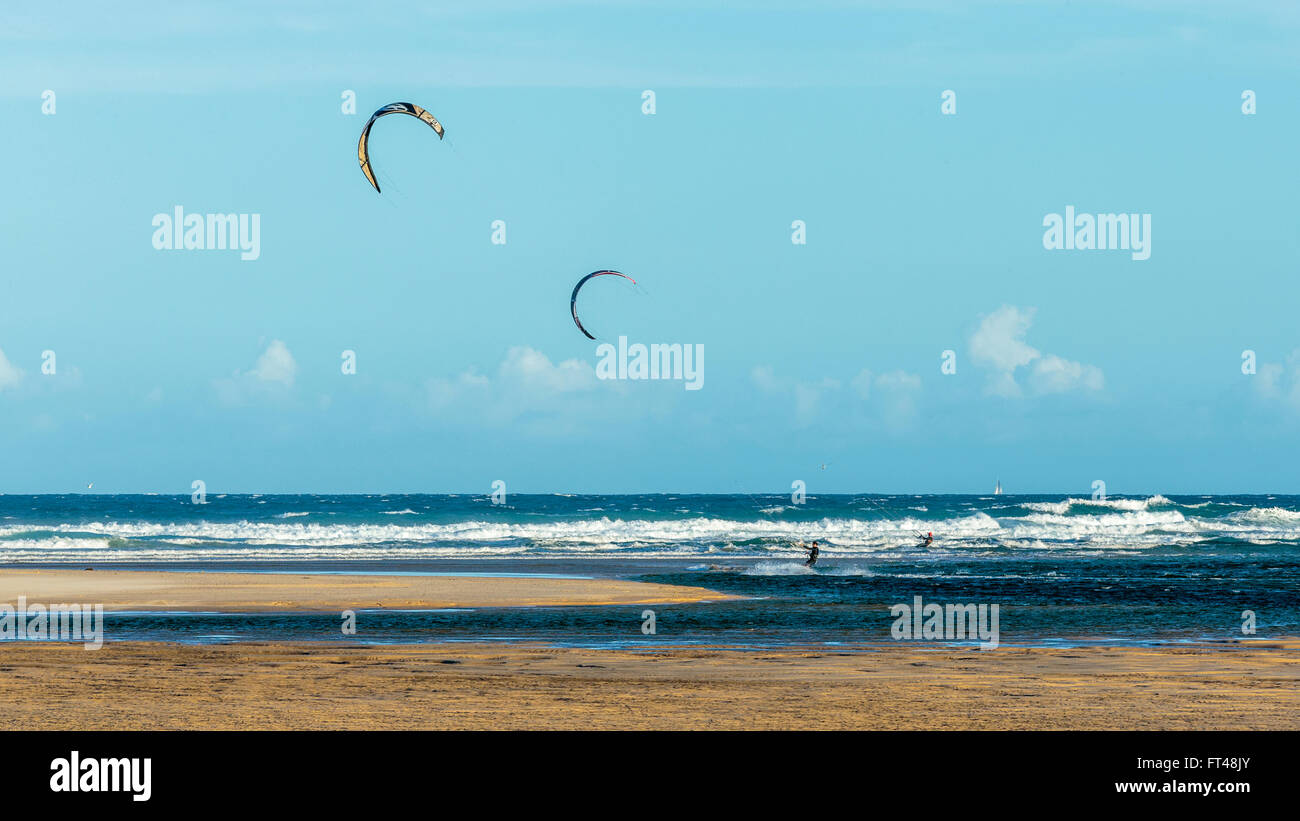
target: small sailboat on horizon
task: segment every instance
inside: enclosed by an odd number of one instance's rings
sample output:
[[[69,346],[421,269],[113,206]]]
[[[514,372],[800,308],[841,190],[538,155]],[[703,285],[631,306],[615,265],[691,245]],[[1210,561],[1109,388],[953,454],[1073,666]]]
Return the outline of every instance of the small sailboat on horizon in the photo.
[[[999,479],[995,483],[994,495],[1003,495],[1003,490]]]

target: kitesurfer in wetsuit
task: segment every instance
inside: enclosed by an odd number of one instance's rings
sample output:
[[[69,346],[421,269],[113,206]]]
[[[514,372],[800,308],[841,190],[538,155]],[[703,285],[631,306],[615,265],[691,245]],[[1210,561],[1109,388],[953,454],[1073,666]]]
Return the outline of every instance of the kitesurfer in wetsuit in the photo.
[[[922,542],[921,547],[928,547],[932,544],[933,540],[933,536],[932,532],[928,532],[924,538]]]
[[[806,562],[806,566],[813,567],[818,559],[819,551],[818,541],[813,541],[811,545],[804,548],[810,553]]]

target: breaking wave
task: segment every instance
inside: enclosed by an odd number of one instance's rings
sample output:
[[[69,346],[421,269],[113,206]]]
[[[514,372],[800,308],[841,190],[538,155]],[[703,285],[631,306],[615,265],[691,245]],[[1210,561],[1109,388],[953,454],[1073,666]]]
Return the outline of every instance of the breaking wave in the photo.
[[[700,516],[700,504],[690,513],[662,514],[647,508],[595,515],[570,509],[554,513],[501,513],[496,520],[469,511],[463,520],[430,522],[409,508],[393,505],[359,521],[319,521],[303,508],[228,521],[89,520],[51,524],[28,524],[0,517],[0,562],[45,562],[191,560],[306,560],[491,558],[495,557],[580,558],[748,558],[803,568],[799,542],[820,541],[827,572],[848,573],[843,560],[1058,551],[1090,555],[1108,552],[1129,552],[1221,541],[1243,544],[1300,543],[1300,511],[1271,502],[1257,508],[1224,501],[1178,503],[1159,495],[1137,499],[1030,501],[1009,504],[931,497],[921,506],[906,498],[886,512],[887,499],[860,513],[851,499],[833,515],[814,518],[806,506],[750,507],[747,516]],[[916,534],[934,532],[934,544],[923,548]],[[618,511],[615,499],[602,506]],[[790,516],[770,516],[777,509]]]

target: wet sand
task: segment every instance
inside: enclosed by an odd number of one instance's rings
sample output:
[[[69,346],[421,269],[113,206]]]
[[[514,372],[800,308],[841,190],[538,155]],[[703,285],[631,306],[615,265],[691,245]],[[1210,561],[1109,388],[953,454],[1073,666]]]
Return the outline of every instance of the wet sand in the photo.
[[[104,604],[105,610],[154,610],[242,612],[276,610],[337,613],[349,609],[420,609],[473,607],[660,604],[723,600],[734,597],[700,588],[605,579],[571,579],[518,577],[335,575],[91,570],[0,570],[0,603],[14,605],[20,595],[30,603],[67,603]]]
[[[129,642],[87,651],[75,645],[0,642],[0,729],[1145,729],[1300,729],[1300,641],[1285,641],[1161,648],[1003,649],[988,652],[891,647],[856,652],[805,650],[654,649],[645,651],[562,649],[533,645],[435,645],[244,644],[201,646]]]

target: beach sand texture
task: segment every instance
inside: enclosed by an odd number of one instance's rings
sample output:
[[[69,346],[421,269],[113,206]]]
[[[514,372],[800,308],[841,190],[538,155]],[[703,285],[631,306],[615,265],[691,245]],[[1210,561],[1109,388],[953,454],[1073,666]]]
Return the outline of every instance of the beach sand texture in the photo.
[[[242,573],[36,569],[32,570],[0,570],[0,603],[15,604],[19,596],[25,596],[28,602],[104,604],[105,610],[159,610],[243,612],[277,610],[337,613],[347,609],[421,609],[469,607],[664,604],[728,599],[733,597],[699,588],[606,579],[577,579],[522,577],[420,576]]]
[[[1300,729],[1300,642],[1147,649],[1001,649],[993,651],[927,651],[905,646],[857,653],[793,650],[763,651],[691,647],[634,651],[555,648],[532,645],[445,645],[359,646],[287,644],[182,645],[120,642],[92,652],[71,644],[0,644],[0,729],[1146,729]]]
[[[66,643],[0,642],[0,729],[1300,729],[1300,640],[1140,648],[1026,649],[926,649],[915,646],[759,650],[716,647],[613,649],[558,648],[536,644],[473,644],[370,645],[290,642],[196,645],[144,642],[107,643],[97,651]],[[705,589],[598,579],[90,571],[80,570],[0,570],[0,602],[103,603],[108,610],[276,610],[340,611],[348,608],[628,604],[717,600],[728,597]]]

